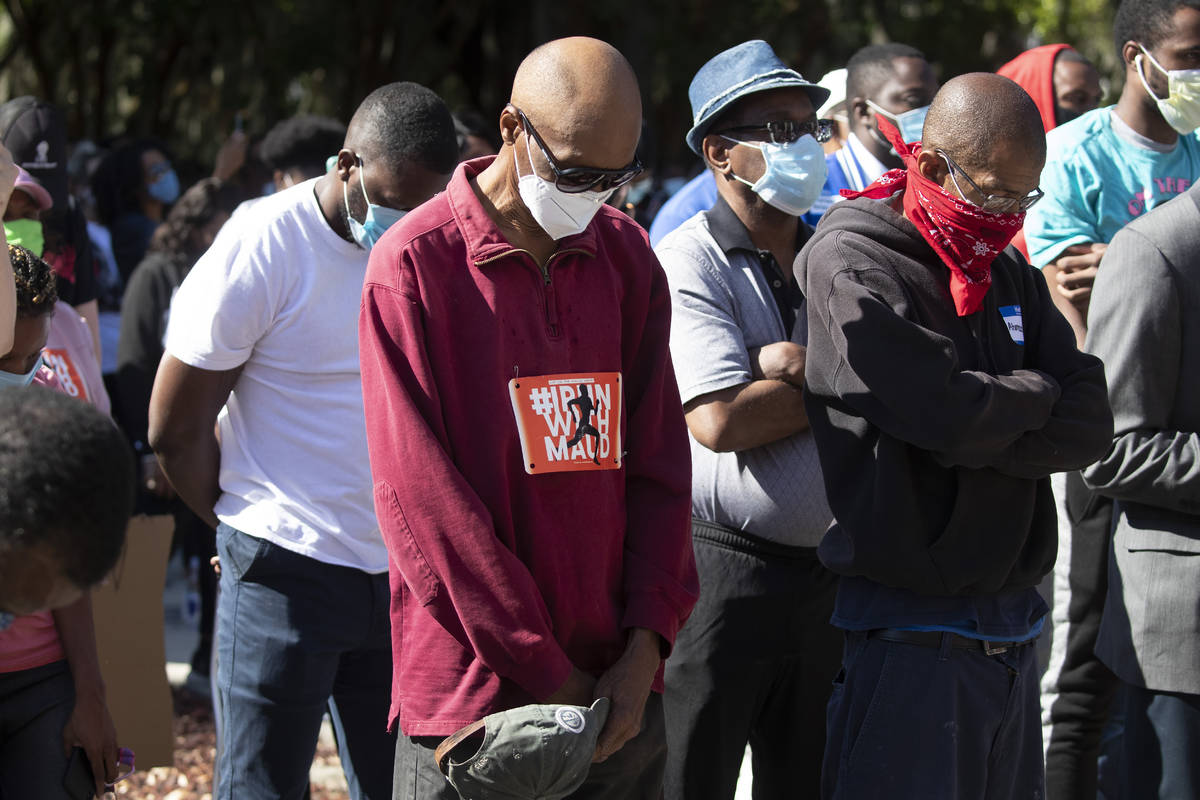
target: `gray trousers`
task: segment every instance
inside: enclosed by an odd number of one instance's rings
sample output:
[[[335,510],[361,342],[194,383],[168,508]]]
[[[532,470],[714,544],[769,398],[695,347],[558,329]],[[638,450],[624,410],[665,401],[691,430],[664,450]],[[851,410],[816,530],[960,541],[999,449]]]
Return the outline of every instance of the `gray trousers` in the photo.
[[[666,738],[661,694],[652,692],[646,706],[642,732],[604,762],[593,765],[584,784],[571,796],[571,800],[659,800],[662,790],[663,775],[666,761]],[[440,772],[435,762],[434,752],[443,737],[411,737],[399,735],[397,741],[392,800],[460,800],[460,796]]]

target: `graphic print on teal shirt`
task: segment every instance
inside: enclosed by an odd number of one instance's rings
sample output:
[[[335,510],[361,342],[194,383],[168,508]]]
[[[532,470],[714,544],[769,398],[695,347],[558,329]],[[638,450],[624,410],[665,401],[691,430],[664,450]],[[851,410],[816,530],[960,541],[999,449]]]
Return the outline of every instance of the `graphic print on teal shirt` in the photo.
[[[1200,176],[1200,139],[1193,135],[1181,136],[1171,152],[1160,152],[1130,141],[1114,130],[1112,107],[1097,109],[1053,130],[1047,137],[1047,160],[1040,179],[1045,198],[1030,209],[1024,226],[1032,264],[1040,268],[1056,258],[1069,245],[1090,242],[1107,243],[1126,223],[1188,189]]]

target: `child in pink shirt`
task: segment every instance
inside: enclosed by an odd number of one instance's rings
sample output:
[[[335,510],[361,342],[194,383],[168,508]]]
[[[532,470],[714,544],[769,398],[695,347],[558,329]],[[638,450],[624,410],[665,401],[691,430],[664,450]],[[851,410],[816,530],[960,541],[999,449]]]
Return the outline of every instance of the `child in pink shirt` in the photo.
[[[107,709],[96,649],[90,594],[76,590],[53,592],[41,602],[46,609],[0,621],[0,745],[0,797],[67,798],[63,783],[68,758],[62,743],[83,748],[96,780],[97,795],[117,776],[118,751],[116,733]],[[22,246],[7,245],[17,288],[17,313],[12,348],[0,358],[0,387],[36,384],[65,393],[53,370],[44,363],[44,351],[57,298],[53,274],[49,265]]]

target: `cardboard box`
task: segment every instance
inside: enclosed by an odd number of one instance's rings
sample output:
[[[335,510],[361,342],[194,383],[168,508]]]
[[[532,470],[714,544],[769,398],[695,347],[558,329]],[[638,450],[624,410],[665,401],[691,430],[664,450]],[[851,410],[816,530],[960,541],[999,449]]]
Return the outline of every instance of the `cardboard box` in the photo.
[[[118,744],[135,751],[137,770],[174,765],[173,702],[165,671],[163,595],[174,521],[170,515],[152,516],[139,515],[130,520],[125,550],[109,581],[93,591],[93,604],[99,659],[107,690],[108,706],[118,734]]]

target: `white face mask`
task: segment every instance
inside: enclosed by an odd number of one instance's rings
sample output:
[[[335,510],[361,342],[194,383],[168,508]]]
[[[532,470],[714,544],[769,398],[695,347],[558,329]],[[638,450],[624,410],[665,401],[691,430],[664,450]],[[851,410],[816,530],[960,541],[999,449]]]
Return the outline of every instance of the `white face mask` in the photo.
[[[1184,70],[1165,70],[1145,48],[1140,45],[1142,53],[1135,58],[1135,65],[1143,85],[1149,95],[1154,98],[1160,112],[1167,123],[1180,134],[1189,134],[1200,127],[1200,69]],[[1168,98],[1159,98],[1149,86],[1144,73],[1143,56],[1156,68],[1168,77]]]
[[[758,149],[762,152],[765,164],[764,173],[756,182],[752,183],[734,174],[735,179],[749,186],[763,201],[787,214],[799,216],[807,212],[820,196],[827,174],[827,167],[823,149],[813,136],[807,134],[788,144],[779,144],[768,142],[747,142],[729,139],[738,143]]]
[[[576,193],[563,192],[552,182],[543,179],[534,172],[528,133],[524,133],[531,174],[521,175],[517,164],[518,188],[521,199],[537,223],[552,239],[557,240],[583,232],[614,190],[603,192],[587,191]]]

